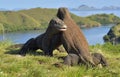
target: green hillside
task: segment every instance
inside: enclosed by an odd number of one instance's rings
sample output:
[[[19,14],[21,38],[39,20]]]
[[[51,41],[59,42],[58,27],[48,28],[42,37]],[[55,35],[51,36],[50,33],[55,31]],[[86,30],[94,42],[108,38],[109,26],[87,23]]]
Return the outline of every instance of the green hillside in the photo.
[[[116,16],[113,14],[95,14],[97,15],[93,15],[86,17],[89,18],[91,20],[98,22],[102,24],[115,24],[120,22],[120,18]]]
[[[45,9],[41,8],[35,8],[27,10],[22,10],[18,12],[26,14],[29,16],[33,18],[37,21],[41,22],[42,23],[42,27],[45,23],[48,23],[49,22],[51,18],[55,17],[55,16],[57,12],[57,10],[55,9],[51,9],[43,8]]]
[[[37,21],[31,17],[23,13],[10,11],[5,11],[7,12],[0,12],[0,23],[3,24],[5,31],[10,32],[8,31],[13,31],[24,30],[35,29],[39,28],[40,24],[41,26],[40,22]]]
[[[31,9],[16,11],[0,11],[0,24],[2,24],[4,26],[5,32],[17,31],[22,30],[27,30],[42,29],[47,27],[49,22],[51,18],[55,17],[57,12],[57,9],[53,9],[41,8],[35,8]],[[71,14],[73,19],[75,20],[77,24],[83,27],[88,27],[101,25],[98,22],[90,20],[91,19],[79,17],[73,14]],[[1,29],[1,25],[0,27]]]
[[[40,8],[39,8],[34,8],[30,9],[17,11],[0,11],[0,24],[2,24],[4,28],[5,32],[17,31],[24,30],[30,30],[43,29],[47,28],[48,24],[51,19],[52,18],[56,16],[57,10],[57,9]],[[96,26],[100,26],[102,24],[114,24],[120,22],[120,18],[112,14],[98,14],[86,17],[81,17],[74,15],[76,14],[71,14],[71,16],[77,24],[81,27],[86,28],[87,26],[87,28]],[[2,28],[2,26],[0,26],[0,28]],[[0,33],[1,31],[2,29],[0,29]]]
[[[43,26],[47,25],[51,18],[55,17],[57,13],[57,9],[50,9],[44,8],[46,9],[38,8],[35,8],[33,9],[19,11],[22,12],[32,17],[40,22],[41,22],[42,26]],[[90,19],[77,16],[75,14],[71,14],[72,17],[78,25],[85,27],[99,26],[100,24],[98,22],[90,20]]]
[[[80,27],[84,28],[88,28],[98,26],[102,25],[100,23],[92,20],[88,18],[83,17],[79,17],[73,14],[71,14],[71,16],[76,22]]]
[[[112,27],[111,28],[109,31],[103,38],[105,42],[110,42],[115,45],[118,44],[120,44],[120,24],[119,23],[114,26]]]

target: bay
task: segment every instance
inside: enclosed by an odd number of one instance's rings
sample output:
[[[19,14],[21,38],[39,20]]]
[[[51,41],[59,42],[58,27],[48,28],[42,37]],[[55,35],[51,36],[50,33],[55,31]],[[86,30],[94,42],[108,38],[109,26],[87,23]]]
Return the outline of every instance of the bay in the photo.
[[[82,29],[83,32],[87,40],[90,45],[101,44],[103,44],[104,43],[103,38],[103,36],[107,34],[111,27],[112,26],[105,25],[100,26],[102,27],[96,27],[92,28]],[[44,32],[46,31],[44,30],[38,30],[34,31],[30,31],[18,32],[5,33],[4,36],[4,40],[9,40],[13,42],[14,43],[25,43],[28,39],[33,38],[34,38],[39,35],[43,33]],[[79,16],[85,17],[90,15],[97,14],[104,14],[102,13],[109,14],[114,14],[120,17],[120,10],[99,10],[85,11],[75,11],[71,10],[69,11]],[[4,35],[0,34],[0,41],[2,41],[3,36]]]
[[[104,43],[103,38],[103,37],[109,30],[111,26],[100,26],[102,27],[97,27],[85,29],[82,29],[83,32],[87,40],[90,45],[94,45],[100,43],[98,44],[103,44]],[[13,42],[14,43],[24,43],[31,38],[34,38],[41,34],[45,32],[45,30],[34,30],[36,31],[31,31],[17,32],[6,33],[4,34],[4,40],[9,40]],[[0,34],[0,39],[2,42],[2,38],[3,36],[1,35]]]

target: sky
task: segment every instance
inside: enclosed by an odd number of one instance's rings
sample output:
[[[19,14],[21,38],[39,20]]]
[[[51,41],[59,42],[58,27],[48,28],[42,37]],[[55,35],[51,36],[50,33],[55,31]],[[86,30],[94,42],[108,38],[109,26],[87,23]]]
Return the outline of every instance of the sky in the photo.
[[[120,6],[120,0],[0,0],[0,8],[9,9],[7,10],[20,9],[26,9],[39,7],[44,8],[57,8],[61,7],[76,8],[80,6],[80,5],[84,5],[93,6],[99,8],[103,7],[104,6]]]

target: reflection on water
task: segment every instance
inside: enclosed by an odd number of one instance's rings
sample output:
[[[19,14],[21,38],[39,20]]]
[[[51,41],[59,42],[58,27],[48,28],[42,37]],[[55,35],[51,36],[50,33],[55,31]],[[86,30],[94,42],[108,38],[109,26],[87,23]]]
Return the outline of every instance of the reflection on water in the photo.
[[[103,37],[109,30],[111,26],[100,26],[102,27],[97,27],[86,29],[82,29],[83,32],[90,45],[97,44],[97,43],[101,44],[105,43],[103,41]],[[14,43],[25,43],[28,39],[33,38],[39,35],[45,31],[46,30],[39,30],[35,31],[31,31],[17,32],[7,33],[4,35],[6,40],[10,40]],[[2,35],[0,35],[0,40],[2,40]]]

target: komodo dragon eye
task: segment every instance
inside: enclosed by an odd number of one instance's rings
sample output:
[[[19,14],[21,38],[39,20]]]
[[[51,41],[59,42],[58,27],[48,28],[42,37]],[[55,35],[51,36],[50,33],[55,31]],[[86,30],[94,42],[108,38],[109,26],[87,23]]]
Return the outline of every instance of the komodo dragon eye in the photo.
[[[55,21],[52,22],[55,24],[57,24],[57,22]]]

